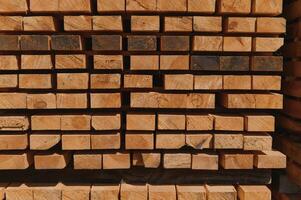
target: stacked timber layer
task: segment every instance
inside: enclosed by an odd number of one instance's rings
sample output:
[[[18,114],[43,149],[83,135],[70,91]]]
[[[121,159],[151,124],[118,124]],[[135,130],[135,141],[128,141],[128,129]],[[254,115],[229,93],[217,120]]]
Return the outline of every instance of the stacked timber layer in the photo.
[[[301,47],[301,19],[300,21],[301,13],[301,0],[297,0],[295,1],[287,1],[287,4],[285,8],[285,16],[288,21],[288,28],[287,41],[283,51],[285,56],[286,56],[287,62],[284,69],[285,74],[285,78],[283,91],[284,95],[284,110],[279,119],[279,123],[283,129],[282,133],[277,139],[278,149],[287,155],[288,159],[286,172],[288,177],[301,188],[301,161],[300,157],[301,147],[301,113],[300,115],[301,105],[300,78],[301,76],[300,71],[301,63],[300,59],[301,55],[300,51]]]
[[[283,44],[286,22],[282,17],[282,0],[99,0],[0,0],[0,86],[1,90],[0,97],[0,169],[39,172],[49,170],[130,170],[134,169],[185,170],[186,175],[198,173],[202,170],[209,170],[218,177],[225,176],[229,183],[236,184],[238,179],[264,185],[269,183],[270,169],[284,168],[287,160],[283,154],[272,149],[272,134],[275,129],[275,111],[283,108],[283,98],[280,93],[283,58],[276,53]]]
[[[186,186],[182,185],[150,185],[128,184],[109,184],[105,185],[97,184],[92,185],[90,184],[65,184],[61,183],[45,184],[39,184],[19,184],[1,185],[0,190],[0,199],[15,199],[40,199],[63,200],[84,200],[88,199],[97,200],[117,200],[119,199],[124,200],[128,199],[135,200],[154,200],[163,199],[170,200],[174,199],[183,200],[203,200],[238,199],[243,200],[254,199],[271,199],[271,193],[266,186],[251,186],[239,185],[235,188],[232,184],[227,186],[197,185]]]

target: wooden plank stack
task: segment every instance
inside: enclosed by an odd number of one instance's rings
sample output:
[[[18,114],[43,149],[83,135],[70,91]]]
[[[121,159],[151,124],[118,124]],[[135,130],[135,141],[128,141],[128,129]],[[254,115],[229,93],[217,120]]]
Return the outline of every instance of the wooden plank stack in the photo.
[[[189,188],[176,186],[175,180],[158,186],[139,186],[121,185],[121,199],[144,199],[147,192],[152,200],[167,195],[162,199],[174,199],[182,193],[209,193],[208,200],[227,199],[236,199],[236,192],[242,200],[254,199],[249,193],[266,192],[260,187],[270,183],[271,169],[286,168],[286,156],[272,148],[272,134],[275,130],[275,112],[283,108],[283,97],[280,93],[283,59],[277,52],[284,42],[282,35],[286,32],[286,20],[279,16],[282,12],[282,0],[74,0],[0,0],[0,110],[0,170],[19,170],[25,173],[46,173],[53,170],[58,172],[66,170],[76,171],[89,170],[91,174],[109,170],[142,170],[155,172],[184,170],[187,175],[202,171],[208,171],[218,177],[228,172],[228,182],[214,182],[220,186]],[[116,191],[112,185],[103,187],[80,187],[88,197],[90,189]],[[243,184],[262,185],[257,187],[233,186],[243,179],[248,181],[251,175],[254,180]],[[130,197],[130,191],[134,191],[135,197]],[[261,199],[271,199],[269,194]],[[17,189],[24,189],[22,184]],[[56,191],[54,185],[51,190]]]

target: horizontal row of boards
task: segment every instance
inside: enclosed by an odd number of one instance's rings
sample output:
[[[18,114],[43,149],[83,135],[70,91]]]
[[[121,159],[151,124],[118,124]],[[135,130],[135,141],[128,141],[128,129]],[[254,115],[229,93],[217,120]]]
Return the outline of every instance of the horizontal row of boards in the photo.
[[[76,108],[87,109],[88,107],[92,109],[114,109],[125,107],[151,109],[215,109],[217,105],[229,109],[265,109],[269,110],[276,109],[283,109],[283,95],[278,93],[223,93],[219,94],[211,93],[170,93],[148,92],[130,92],[130,104],[122,104],[122,94],[118,92],[112,93],[97,93],[93,92],[88,95],[86,94],[74,94],[73,97],[68,94],[62,96],[61,109]],[[43,94],[41,97],[40,94],[14,93],[2,93],[0,95],[0,109],[57,109],[56,99],[56,95],[52,94]],[[87,100],[89,96],[89,101]]]
[[[197,150],[209,149],[220,150],[243,150],[245,154],[248,151],[272,151],[272,137],[268,134],[264,133],[256,134],[244,133],[246,134],[222,133],[215,134],[209,133],[192,133],[166,132],[162,131],[155,134],[151,132],[126,132],[124,142],[125,146],[125,150],[178,150],[187,147]],[[115,150],[122,149],[121,144],[121,137],[123,134],[111,132],[107,132],[103,134],[89,134],[70,132],[62,135],[57,132],[50,134],[45,133],[35,134],[8,134],[10,135],[1,134],[0,139],[1,143],[0,148],[1,151],[16,150],[24,150],[28,149],[33,150],[41,150],[45,151],[55,147],[64,151],[73,150],[81,151],[86,150],[107,150]]]
[[[132,15],[130,19],[130,28],[131,32],[201,32],[216,33],[220,32],[229,33],[242,33],[275,34],[281,34],[286,32],[286,19],[279,17],[225,17],[223,22],[223,16],[166,16],[162,17],[158,15]],[[76,32],[81,31],[102,31],[129,32],[129,25],[124,23],[122,15],[108,15],[98,16],[81,15],[77,16],[64,16],[63,22],[52,16],[0,16],[0,31],[17,32],[23,31],[36,32],[45,31],[49,32],[68,31],[72,31]],[[59,25],[63,23],[63,31]],[[160,23],[161,17],[163,21]],[[159,26],[164,26],[163,29]]]
[[[153,71],[159,71],[178,70],[182,71],[186,70],[199,71],[224,71],[226,72],[237,71],[272,72],[281,72],[283,69],[283,56],[230,56],[202,55],[97,55],[75,54],[37,55],[26,55],[0,55],[0,71],[37,70],[71,70],[75,69],[82,70],[92,68],[95,70],[121,70],[129,68],[129,70],[138,71],[142,70]],[[296,62],[296,69],[298,66]],[[295,63],[291,63],[292,66]]]
[[[155,76],[144,74],[126,74],[122,75],[118,73],[110,74],[99,74],[77,73],[57,73],[56,75],[48,74],[0,74],[0,89],[30,89],[30,91],[38,89],[78,90],[99,89],[123,89],[121,88],[130,89],[140,88],[149,89],[154,88],[154,83],[156,84],[159,80],[154,81]],[[181,74],[166,74],[162,77],[163,87],[155,86],[156,90],[182,90],[186,91],[199,90],[270,90],[279,91],[281,88],[281,76],[255,75],[203,75]],[[56,94],[56,96],[60,98],[64,96],[67,98],[68,94]]]
[[[218,12],[224,14],[249,14],[251,13],[255,15],[259,14],[264,15],[278,15],[282,13],[282,8],[283,0],[246,0],[242,1],[228,0],[158,0],[97,0],[97,11],[101,13],[104,12],[133,12],[137,11],[144,12],[190,12],[211,13]],[[27,12],[38,13],[91,13],[92,9],[91,0],[32,0],[28,1],[24,0],[11,0],[8,2],[4,0],[0,0],[0,14],[6,14],[15,13],[26,14]]]
[[[241,115],[230,115],[224,114],[222,115],[212,114],[148,114],[144,113],[140,114],[132,114],[130,113],[125,116],[126,125],[125,129],[129,131],[151,131],[160,130],[199,131],[222,131],[273,132],[275,128],[275,117],[272,115],[249,114]],[[0,131],[18,131],[18,132],[31,130],[34,131],[47,131],[51,130],[56,131],[76,131],[74,130],[85,131],[95,130],[98,131],[104,131],[121,130],[121,114],[104,114],[98,115],[96,114],[91,116],[89,115],[33,115],[29,118],[24,116],[0,116]]]
[[[230,170],[239,170],[243,169],[247,170],[260,169],[282,169],[286,167],[286,156],[278,151],[258,151],[254,154],[245,152],[239,153],[223,152],[219,155],[215,153],[177,153],[141,153],[137,152],[132,154],[127,152],[103,153],[105,154],[92,152],[86,153],[73,153],[69,151],[58,153],[34,153],[30,152],[8,153],[0,154],[0,170],[8,170],[12,169],[19,170],[27,170],[33,163],[35,169],[43,170],[56,169],[64,169],[72,162],[74,163],[75,169],[88,169],[92,170],[101,169],[130,169],[138,166],[148,168],[162,168],[162,163],[164,169],[182,169],[205,170],[219,170],[219,164],[222,168]]]
[[[147,184],[130,184],[126,183],[116,184],[90,184],[84,183],[80,184],[60,183],[13,183],[11,184],[2,184],[0,198],[3,200],[10,200],[19,198],[36,200],[50,196],[52,200],[74,200],[78,199],[85,200],[132,200],[155,200],[159,199],[166,200],[214,200],[222,198],[226,200],[230,200],[239,198],[241,200],[271,200],[271,191],[266,185],[239,185],[235,186],[231,185],[198,185],[194,184],[190,185],[175,185],[167,184],[163,185]]]
[[[274,52],[280,49],[284,43],[284,38],[276,37],[268,37],[234,36],[206,35],[184,36],[163,36],[159,37],[155,35],[130,35],[125,37],[116,34],[112,35],[92,35],[85,38],[79,35],[8,35],[1,34],[0,37],[0,50],[3,51],[60,51],[80,51],[87,50],[115,52],[123,51],[138,52],[174,51],[178,51],[209,52],[254,52],[258,53],[267,52]],[[190,48],[190,37],[193,43]],[[89,43],[93,43],[90,48]],[[160,39],[160,48],[158,42]],[[127,45],[123,45],[126,41]]]

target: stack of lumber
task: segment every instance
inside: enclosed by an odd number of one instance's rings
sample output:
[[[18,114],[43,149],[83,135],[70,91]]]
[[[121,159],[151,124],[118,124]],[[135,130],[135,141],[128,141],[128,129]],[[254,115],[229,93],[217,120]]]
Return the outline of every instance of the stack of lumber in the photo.
[[[236,184],[238,179],[249,180],[250,175],[254,177],[252,184],[265,185],[270,183],[271,169],[286,168],[286,155],[272,149],[272,135],[275,130],[275,111],[283,109],[283,97],[280,93],[283,59],[277,52],[284,42],[282,35],[286,32],[286,20],[281,17],[283,0],[58,0],[0,0],[0,110],[0,169],[29,171],[33,174],[49,170],[97,170],[129,170],[142,168],[146,170],[186,170],[186,175],[202,170],[212,170],[217,177],[229,171],[228,180],[231,184]],[[158,190],[148,186],[150,194]],[[227,199],[236,199],[232,193]],[[171,186],[171,190],[175,196],[175,187]],[[223,191],[223,187],[211,190]],[[239,197],[246,200],[250,197]]]
[[[235,187],[231,185],[225,186],[199,185],[188,186],[182,185],[153,185],[145,184],[147,185],[139,184],[109,184],[105,185],[99,184],[77,184],[63,183],[41,184],[37,183],[33,184],[21,184],[14,183],[10,184],[3,184],[0,188],[0,199],[40,199],[63,200],[87,200],[91,199],[96,200],[124,200],[128,199],[133,200],[155,200],[162,199],[199,200],[236,199],[244,200],[257,199],[271,199],[271,191],[265,186],[238,185]]]
[[[300,59],[301,55],[300,51],[301,45],[301,25],[301,19],[300,21],[301,13],[301,0],[297,0],[295,1],[286,1],[287,5],[285,7],[285,16],[288,22],[288,28],[287,41],[283,50],[284,54],[286,57],[287,62],[284,69],[285,75],[285,79],[283,84],[284,102],[284,108],[283,112],[279,118],[279,123],[282,127],[281,134],[277,138],[277,146],[288,158],[286,174],[294,183],[301,187],[301,160],[300,156],[301,150],[301,137],[300,133],[301,129],[301,116],[300,112],[301,108],[300,76],[301,78],[300,70],[301,64]]]

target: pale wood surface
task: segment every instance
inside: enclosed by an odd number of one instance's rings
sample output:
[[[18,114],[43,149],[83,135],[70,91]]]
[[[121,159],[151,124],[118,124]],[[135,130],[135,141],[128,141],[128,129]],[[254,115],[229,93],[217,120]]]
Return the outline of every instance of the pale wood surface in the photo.
[[[74,169],[80,170],[83,169],[83,170],[86,169],[92,170],[97,169],[97,170],[102,169],[102,155],[100,154],[75,154],[73,155],[74,165]]]
[[[254,50],[252,51],[259,52],[274,52],[278,50],[282,47],[284,43],[284,39],[282,38],[269,38],[257,37],[253,39],[254,46]]]
[[[33,161],[32,156],[31,154],[23,153],[19,153],[15,154],[0,154],[0,169],[3,170],[14,170],[12,169],[19,170],[24,170],[28,168],[32,163]]]
[[[81,109],[79,108],[84,109],[88,107],[87,96],[88,95],[84,93],[82,94],[73,94],[65,93],[61,93],[56,95],[57,104],[56,106],[57,108],[66,109],[70,108]]]
[[[153,77],[152,75],[148,75],[132,74],[125,74],[124,77],[124,87],[127,88],[152,88],[153,86]]]
[[[56,31],[56,25],[53,17],[49,16],[35,16],[33,17],[24,17],[23,20],[23,25],[24,31]]]
[[[159,153],[135,153],[133,154],[132,165],[135,166],[142,166],[146,168],[158,168],[161,162],[161,154]]]
[[[62,187],[62,200],[74,200],[79,199],[88,200],[90,195],[90,184],[63,184]]]
[[[82,69],[86,68],[86,56],[82,54],[70,54],[68,55],[56,55],[55,58],[55,68],[58,69]]]
[[[89,150],[91,146],[90,141],[90,135],[88,134],[74,134],[70,135],[64,134],[62,136],[62,150]]]
[[[222,19],[221,17],[205,16],[194,16],[193,19],[193,29],[194,31],[207,32],[221,32],[222,30]],[[190,0],[187,2],[192,1],[199,1],[200,3],[203,1],[197,0]],[[205,7],[203,4],[201,8]],[[208,0],[211,1],[213,0]],[[193,7],[192,9],[194,9]],[[189,6],[189,3],[188,4]]]
[[[219,36],[194,36],[193,39],[193,51],[223,51],[223,37]]]
[[[97,11],[101,13],[104,12],[117,11],[121,11],[125,10],[125,0],[97,0]]]
[[[23,131],[28,130],[29,126],[29,121],[27,117],[23,116],[5,116],[7,117],[1,116],[0,119],[0,130],[3,131]]]
[[[61,128],[61,117],[56,115],[50,115],[52,116],[44,115],[35,115],[31,117],[31,129],[34,130],[60,130]]]
[[[176,190],[175,186],[169,185],[159,185],[161,186],[155,185],[149,185],[149,200],[153,200],[160,199],[160,198],[166,200],[176,200]]]
[[[257,30],[255,30],[256,26],[256,18],[240,17],[229,17],[227,20],[227,32],[236,33],[253,33]]]
[[[51,60],[51,56],[47,55],[21,55],[21,69],[51,69],[53,68],[53,64]]]
[[[191,12],[209,13],[211,13],[215,12],[215,10],[216,0],[188,0],[188,11]]]
[[[133,15],[135,16],[131,16],[131,30],[134,31],[148,31],[159,32],[160,28],[160,21],[159,16],[139,16]]]
[[[56,145],[60,142],[61,138],[62,137],[58,134],[31,134],[30,137],[30,149],[35,150],[48,150]]]
[[[53,154],[38,155],[34,155],[34,163],[35,169],[64,169],[68,164],[70,160],[71,155],[67,152],[66,152],[62,154],[53,153]]]
[[[206,200],[206,191],[204,186],[200,185],[176,185],[177,194],[178,200],[184,200],[188,199],[193,200]]]
[[[158,130],[185,130],[185,115],[169,115],[159,114],[158,117]]]
[[[123,29],[122,25],[121,16],[93,16],[93,30],[100,31],[122,31]]]
[[[91,137],[91,148],[94,150],[114,149],[119,149],[121,144],[121,142],[120,133],[108,133],[104,134],[92,134]]]
[[[209,185],[205,185],[205,186],[207,193],[207,199],[210,200],[219,200],[217,199],[231,200],[236,199],[236,195],[237,195],[236,189],[232,186],[221,186],[217,185],[213,186]]]
[[[163,163],[164,168],[167,169],[176,169],[191,168],[191,154],[178,153],[176,154],[166,154],[168,153],[164,154]]]
[[[148,186],[146,185],[142,185],[134,184],[136,185],[124,183],[122,185],[121,183],[120,194],[120,199],[123,200],[130,200],[128,199],[135,200],[147,200],[148,198]]]
[[[224,37],[223,47],[223,51],[228,52],[251,52],[252,50],[252,38],[250,37],[239,37],[227,36],[229,37]]]
[[[119,93],[93,93],[91,94],[90,95],[91,103],[91,107],[94,108],[120,108],[121,106],[121,94]]]
[[[220,157],[220,162],[221,166],[225,169],[253,169],[253,154],[232,154],[222,153]]]
[[[167,32],[191,32],[192,30],[192,17],[165,17],[164,20],[164,31]],[[162,3],[164,2],[163,0]],[[168,1],[170,0],[166,0]]]
[[[244,129],[244,118],[241,116],[233,116],[229,115],[229,116],[218,115],[214,115],[214,128],[215,130],[226,131],[243,131]]]
[[[213,130],[213,122],[214,118],[212,116],[208,115],[186,115],[186,129],[189,131],[196,131],[209,130]]]
[[[27,104],[27,109],[56,109],[57,107],[57,102],[56,95],[51,93],[47,93],[49,94],[27,94],[26,100]]]
[[[268,169],[279,168],[285,168],[286,166],[286,156],[280,152],[278,151],[263,151],[262,153],[255,156],[254,161],[254,166],[258,168]]]
[[[155,130],[156,127],[155,126],[156,117],[155,115],[143,114],[127,114],[126,129],[129,130],[138,130],[151,131]]]
[[[148,133],[143,134],[143,133],[134,134],[132,133],[126,133],[125,139],[125,143],[126,149],[130,150],[133,149],[137,150],[138,149],[146,149],[150,150],[154,149],[154,134]]]
[[[259,134],[257,135],[244,135],[244,150],[249,150],[262,151],[266,150],[267,151],[271,151],[272,149],[272,137],[268,134]]]
[[[118,153],[114,154],[103,154],[103,169],[129,169],[131,164],[130,161],[130,154],[124,153]]]
[[[241,134],[215,134],[214,137],[214,148],[217,149],[242,149],[243,147],[243,135]]]
[[[27,148],[29,143],[28,139],[28,135],[27,134],[23,134],[7,135],[2,135],[4,134],[0,135],[0,150],[24,150]]]
[[[240,185],[237,187],[238,197],[242,200],[252,200],[250,199],[259,200],[270,200],[271,198],[271,193],[270,189],[266,186],[261,186],[253,185],[255,186],[249,185]]]
[[[195,149],[208,149],[212,148],[213,144],[213,135],[211,134],[186,134],[186,145],[187,145],[194,148]]]
[[[200,153],[192,155],[192,169],[199,170],[218,170],[219,162],[219,156],[217,155],[211,154]]]
[[[64,115],[62,116],[61,117],[61,130],[90,130],[90,126],[91,116],[85,115]]]
[[[64,16],[64,30],[67,31],[87,31],[92,30],[92,20],[91,16],[88,16],[82,15],[80,16]]]
[[[161,134],[156,134],[156,148],[159,149],[179,149],[185,145],[185,134],[169,134],[159,133]]]
[[[119,195],[120,185],[116,184],[117,185],[109,184],[104,185],[98,184],[94,184],[96,185],[92,185],[91,190],[91,200],[104,200],[108,199],[117,200],[119,199]]]
[[[115,114],[117,115],[102,115],[92,116],[92,120],[91,123],[92,127],[96,130],[119,130],[121,126],[121,119],[120,114]]]

